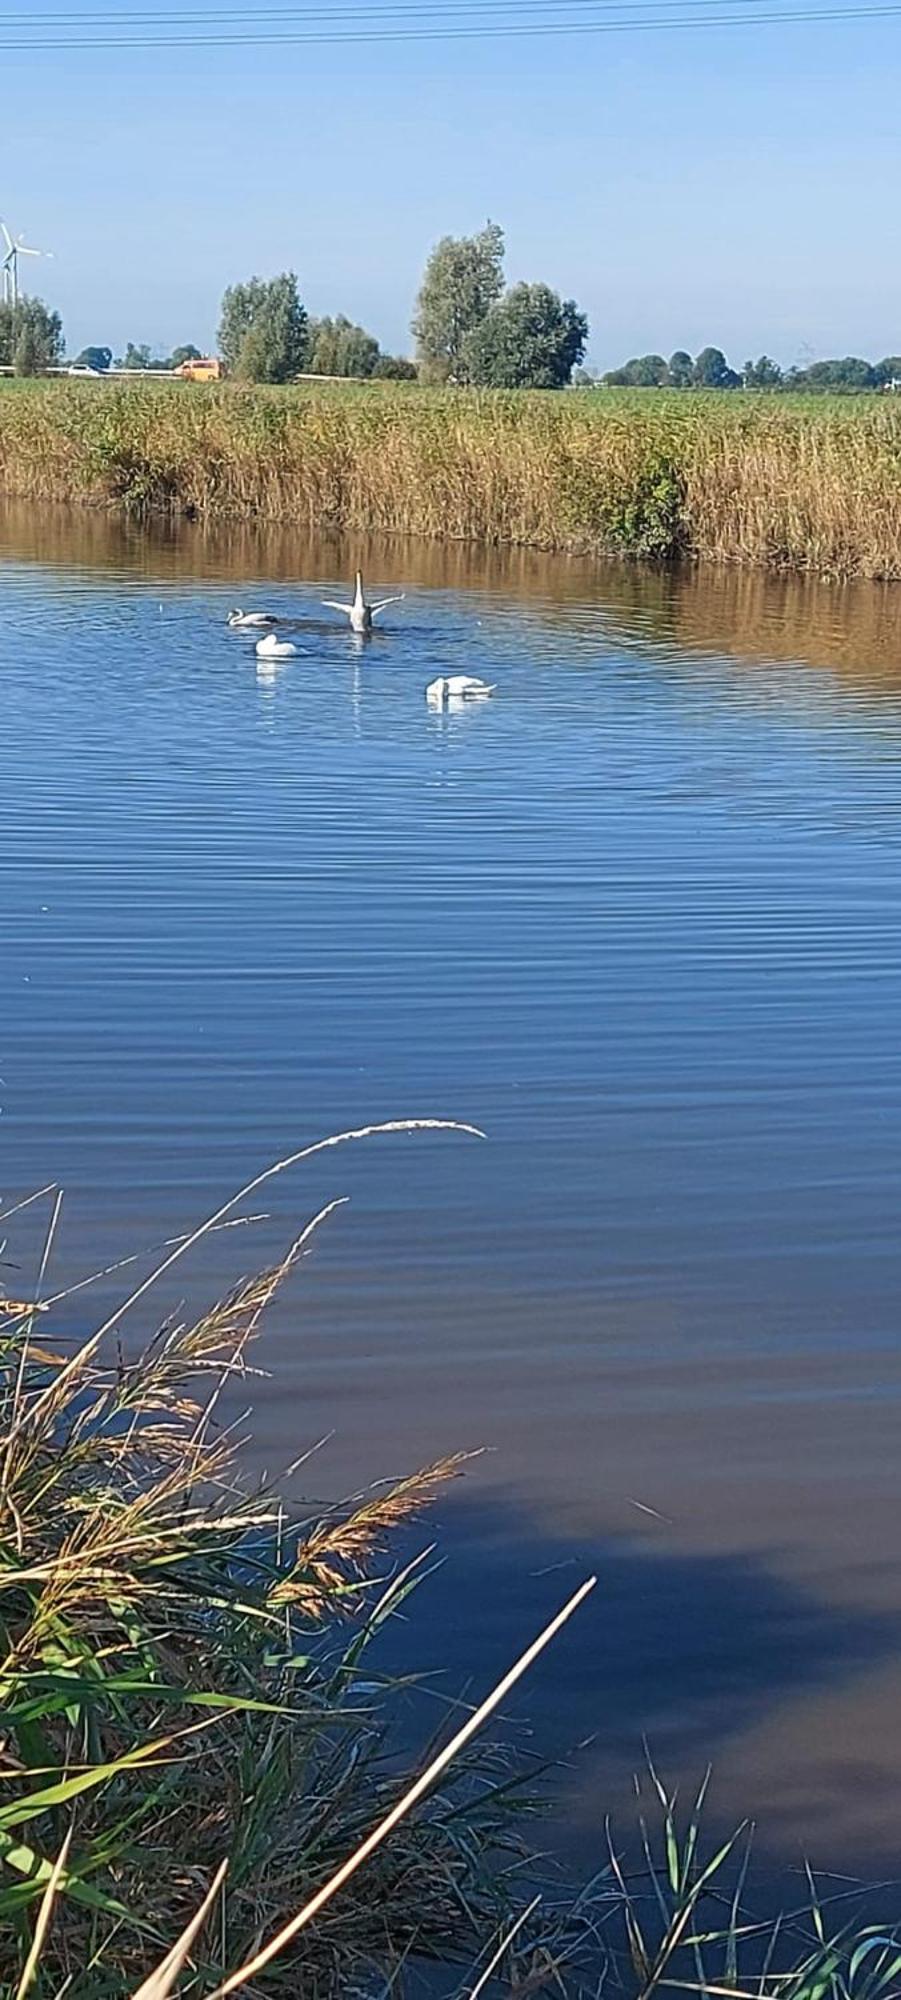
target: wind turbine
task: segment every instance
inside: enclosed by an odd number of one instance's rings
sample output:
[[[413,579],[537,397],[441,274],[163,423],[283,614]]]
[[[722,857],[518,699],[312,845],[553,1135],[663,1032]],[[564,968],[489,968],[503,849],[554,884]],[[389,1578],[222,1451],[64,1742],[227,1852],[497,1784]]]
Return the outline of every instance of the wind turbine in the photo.
[[[14,239],[5,221],[0,218],[0,224],[5,250],[2,261],[3,285],[3,301],[14,308],[18,305],[19,295],[18,260],[20,256],[47,257],[52,258],[53,253],[43,251],[26,244],[22,235]]]

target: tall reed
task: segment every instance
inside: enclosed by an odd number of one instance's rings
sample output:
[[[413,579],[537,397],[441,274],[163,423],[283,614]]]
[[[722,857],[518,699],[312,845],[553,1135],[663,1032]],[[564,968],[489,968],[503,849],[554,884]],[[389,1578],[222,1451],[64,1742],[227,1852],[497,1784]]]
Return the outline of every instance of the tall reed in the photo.
[[[901,409],[891,398],[812,398],[714,393],[582,392],[563,396],[426,390],[385,385],[302,385],[282,391],[194,385],[48,382],[0,386],[0,491],[20,496],[291,522],[298,527],[406,534],[576,552],[608,550],[665,559],[680,555],[842,577],[901,578]]]
[[[215,1915],[191,1951],[195,1980],[209,1992],[326,1885],[403,1792],[393,1725],[400,1690],[369,1659],[370,1643],[411,1595],[418,1568],[392,1573],[389,1545],[463,1466],[453,1458],[338,1508],[289,1510],[274,1492],[242,1480],[238,1439],[223,1421],[222,1390],[247,1377],[265,1309],[298,1266],[327,1210],[303,1230],[277,1265],[245,1281],[201,1317],[163,1326],[130,1355],[118,1346],[123,1316],[143,1308],[154,1279],[234,1211],[234,1200],[176,1244],[116,1311],[72,1352],[57,1342],[43,1259],[34,1295],[4,1298],[0,1339],[0,1991],[15,1995],[39,1951],[42,1993],[97,2000],[132,1994],[190,1922],[219,1863],[229,1865]],[[527,1852],[522,1827],[535,1802],[505,1752],[491,1743],[462,1755],[368,1860],[365,1873],[269,1967],[261,1990],[326,2000],[397,1976],[407,1956],[468,1963],[511,1914]],[[562,1939],[552,1899],[541,1915],[544,1941]],[[283,1160],[254,1181],[255,1187],[293,1163]]]

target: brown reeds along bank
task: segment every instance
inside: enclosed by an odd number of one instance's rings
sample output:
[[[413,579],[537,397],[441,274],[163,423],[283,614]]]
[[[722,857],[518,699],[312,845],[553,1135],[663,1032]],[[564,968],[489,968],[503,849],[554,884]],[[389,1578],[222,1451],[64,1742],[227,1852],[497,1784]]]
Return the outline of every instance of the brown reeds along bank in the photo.
[[[389,384],[303,385],[288,389],[54,381],[0,385],[0,491],[20,497],[269,520],[344,531],[394,533],[575,552],[610,551],[662,560],[684,557],[803,571],[827,577],[901,579],[901,403],[885,395],[838,398],[756,394],[591,391],[557,394],[433,391]]]

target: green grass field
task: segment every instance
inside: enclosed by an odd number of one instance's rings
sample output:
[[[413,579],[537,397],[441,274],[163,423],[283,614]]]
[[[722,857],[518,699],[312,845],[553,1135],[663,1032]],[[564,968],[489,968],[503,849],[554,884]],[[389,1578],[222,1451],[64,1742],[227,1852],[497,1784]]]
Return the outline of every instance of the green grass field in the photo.
[[[427,390],[395,384],[306,384],[284,389],[59,381],[3,384],[0,394],[0,490],[8,495],[275,520],[338,530],[395,533],[576,552],[609,551],[661,559],[679,556],[803,571],[830,577],[901,578],[901,404],[886,396],[832,397],[703,392],[589,391],[560,395]]]

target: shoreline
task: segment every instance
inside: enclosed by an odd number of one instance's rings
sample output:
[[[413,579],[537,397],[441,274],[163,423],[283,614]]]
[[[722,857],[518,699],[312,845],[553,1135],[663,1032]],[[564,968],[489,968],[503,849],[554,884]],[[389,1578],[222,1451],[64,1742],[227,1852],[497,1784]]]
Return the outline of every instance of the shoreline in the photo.
[[[660,392],[469,392],[352,384],[282,389],[61,382],[9,383],[0,387],[0,494],[7,498],[79,505],[142,517],[235,521],[565,555],[637,558],[662,564],[699,563],[846,580],[901,581],[901,410],[883,399]]]

